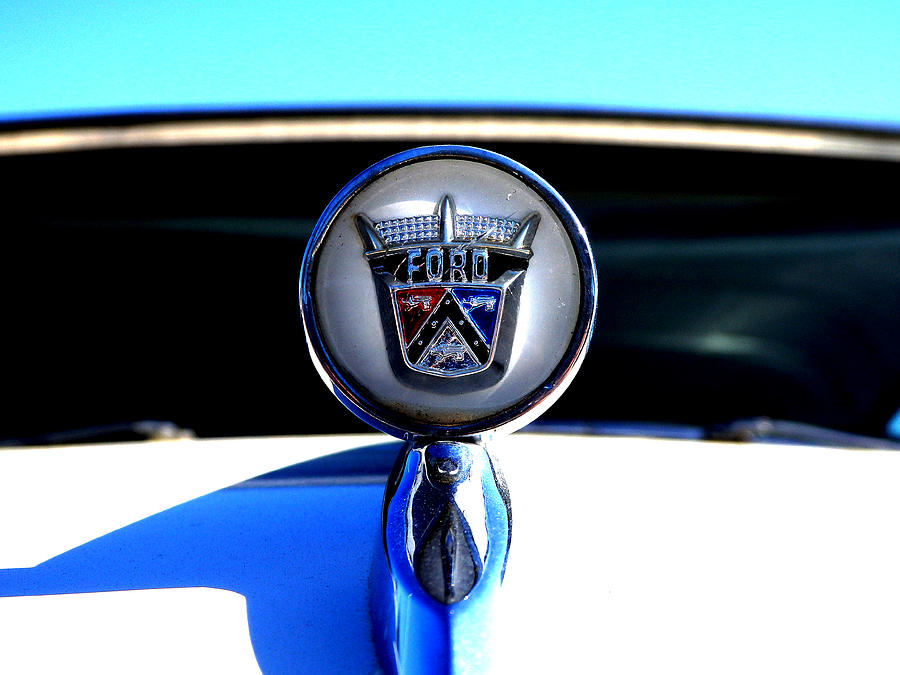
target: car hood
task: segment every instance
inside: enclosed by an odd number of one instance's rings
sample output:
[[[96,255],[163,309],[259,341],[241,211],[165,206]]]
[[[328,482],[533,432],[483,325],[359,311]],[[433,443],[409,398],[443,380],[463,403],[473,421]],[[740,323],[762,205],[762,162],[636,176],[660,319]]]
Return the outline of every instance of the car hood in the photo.
[[[696,672],[780,670],[895,672],[900,553],[893,530],[894,514],[900,512],[900,455],[890,451],[629,438],[517,434],[494,444],[510,485],[516,520],[494,643],[502,670],[641,672],[688,668]],[[220,440],[194,440],[2,450],[0,454],[0,623],[7,639],[0,658],[3,672],[46,672],[74,663],[90,663],[92,671],[371,672],[377,669],[368,605],[370,569],[380,550],[379,508],[388,464],[400,445],[380,435]]]

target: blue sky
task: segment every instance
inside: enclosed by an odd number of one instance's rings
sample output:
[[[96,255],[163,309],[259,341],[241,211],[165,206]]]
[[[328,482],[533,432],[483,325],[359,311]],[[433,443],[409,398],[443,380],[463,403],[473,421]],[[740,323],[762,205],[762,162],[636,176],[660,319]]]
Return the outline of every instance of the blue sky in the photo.
[[[78,2],[6,0],[0,4],[0,119],[71,112],[357,104],[534,104],[634,111],[733,114],[755,117],[862,122],[900,127],[900,2],[691,2],[473,2],[463,0],[430,4],[403,2],[196,2],[152,0]]]

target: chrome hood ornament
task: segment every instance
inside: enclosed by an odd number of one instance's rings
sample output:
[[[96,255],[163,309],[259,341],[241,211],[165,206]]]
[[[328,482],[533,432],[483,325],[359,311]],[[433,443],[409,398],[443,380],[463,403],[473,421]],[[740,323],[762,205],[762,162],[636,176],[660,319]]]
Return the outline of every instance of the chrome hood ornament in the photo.
[[[326,384],[347,407],[372,426],[408,441],[386,489],[383,513],[383,554],[373,581],[373,614],[381,661],[390,672],[448,672],[485,670],[492,601],[503,576],[512,531],[509,495],[495,459],[484,445],[494,433],[513,431],[535,418],[562,393],[584,357],[596,309],[596,275],[587,240],[577,219],[556,191],[528,169],[502,156],[472,147],[442,146],[407,151],[374,165],[345,186],[325,210],[308,245],[301,273],[301,308],[311,354]]]

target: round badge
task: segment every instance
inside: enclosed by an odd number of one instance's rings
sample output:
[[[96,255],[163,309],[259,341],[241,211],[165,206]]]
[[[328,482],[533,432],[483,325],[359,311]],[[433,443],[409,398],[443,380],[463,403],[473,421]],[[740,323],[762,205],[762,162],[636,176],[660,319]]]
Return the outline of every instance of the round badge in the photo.
[[[346,185],[326,208],[307,247],[300,278],[300,304],[310,352],[324,380],[347,407],[373,426],[396,436],[463,437],[495,430],[511,431],[534,419],[562,393],[584,356],[596,312],[596,274],[585,232],[569,207],[548,184],[528,169],[501,155],[470,147],[442,146],[405,151],[372,166]]]

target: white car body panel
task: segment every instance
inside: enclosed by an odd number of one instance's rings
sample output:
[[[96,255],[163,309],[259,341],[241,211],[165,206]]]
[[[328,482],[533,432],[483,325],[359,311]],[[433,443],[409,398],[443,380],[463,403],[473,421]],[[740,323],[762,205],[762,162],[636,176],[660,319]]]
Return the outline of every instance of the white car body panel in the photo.
[[[865,451],[800,446],[519,434],[496,442],[495,449],[510,485],[514,507],[513,541],[496,626],[496,661],[502,672],[770,672],[887,673],[900,669],[895,637],[900,633],[900,544],[895,534],[895,514],[900,513],[900,455],[890,451]],[[0,523],[0,567],[26,567],[164,509],[243,480],[297,462],[386,440],[381,435],[150,443],[0,451],[0,497],[5,518]],[[185,588],[45,596],[0,598],[1,672],[47,672],[52,649],[90,665],[91,672],[122,672],[122,661],[113,652],[134,653],[145,643],[154,672],[255,672],[241,596],[225,590]]]

